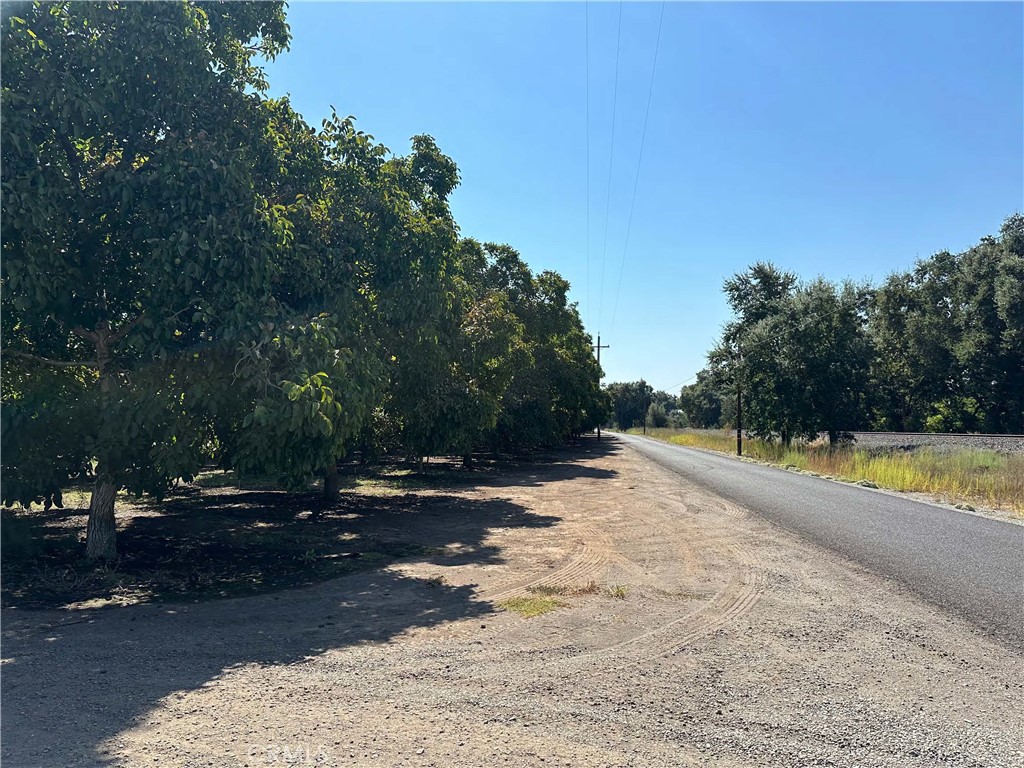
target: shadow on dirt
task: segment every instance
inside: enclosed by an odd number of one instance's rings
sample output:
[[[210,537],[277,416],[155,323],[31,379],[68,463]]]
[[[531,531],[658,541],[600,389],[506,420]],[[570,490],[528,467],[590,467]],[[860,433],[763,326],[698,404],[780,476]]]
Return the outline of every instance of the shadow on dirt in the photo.
[[[28,583],[3,582],[7,607],[3,612],[2,760],[21,767],[117,763],[106,751],[107,742],[130,727],[174,693],[199,689],[232,668],[248,665],[287,665],[336,648],[385,641],[410,629],[487,616],[494,610],[490,603],[475,598],[473,588],[447,585],[440,579],[410,577],[383,567],[398,562],[442,565],[503,563],[502,551],[486,543],[491,528],[553,527],[561,518],[534,514],[517,504],[501,499],[474,499],[447,493],[346,494],[341,503],[325,508],[313,494],[219,490],[183,494],[129,518],[118,541],[125,554],[113,576],[139,605],[73,610],[31,610],[26,607],[45,602],[46,593]],[[472,483],[496,487],[540,484],[580,477],[609,477],[615,474],[579,463],[618,450],[612,443],[588,443],[512,470],[473,473]],[[116,595],[117,584],[82,584],[82,598]],[[198,598],[255,594],[251,597],[202,601]],[[54,536],[67,540],[67,528],[56,526]]]
[[[614,439],[604,438],[599,442],[592,436],[588,436],[565,448],[523,456],[474,455],[472,469],[463,468],[461,460],[448,457],[430,458],[423,474],[411,473],[398,477],[393,474],[394,470],[411,467],[408,463],[397,461],[380,467],[362,468],[354,462],[342,465],[341,471],[345,488],[354,488],[361,482],[380,480],[407,489],[467,488],[478,487],[529,486],[583,477],[605,479],[616,476],[614,471],[579,464],[581,460],[616,454],[622,447]]]
[[[399,558],[445,558],[445,548],[456,543],[461,562],[484,562],[497,555],[478,541],[489,528],[525,527],[552,524],[496,498],[482,503],[457,494],[464,490],[548,484],[580,477],[600,479],[613,478],[615,472],[588,465],[585,460],[618,451],[613,443],[584,440],[577,446],[527,460],[493,462],[479,469],[465,470],[435,464],[429,473],[394,475],[380,470],[350,476],[350,486],[337,503],[325,504],[317,493],[288,493],[278,490],[239,490],[234,487],[183,487],[163,501],[119,500],[119,560],[102,568],[81,559],[86,508],[24,513],[4,518],[4,533],[19,529],[26,551],[10,557],[5,544],[3,567],[3,606],[25,608],[96,607],[101,603],[128,605],[150,602],[178,602],[250,595],[286,588],[306,586],[363,570],[376,569]]]

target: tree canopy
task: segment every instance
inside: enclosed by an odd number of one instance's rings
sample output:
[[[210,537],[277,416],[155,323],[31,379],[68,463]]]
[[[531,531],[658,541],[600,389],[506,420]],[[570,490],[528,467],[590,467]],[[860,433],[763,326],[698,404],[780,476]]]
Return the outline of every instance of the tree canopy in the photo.
[[[467,457],[478,447],[521,450],[556,444],[599,424],[606,415],[597,366],[566,281],[553,272],[534,273],[511,247],[461,238],[447,201],[459,182],[458,168],[429,135],[415,136],[408,154],[394,154],[334,112],[315,129],[284,99],[270,99],[260,62],[285,52],[289,36],[283,3],[55,3],[35,3],[4,14],[2,48],[3,386],[3,503],[57,505],[70,481],[94,482],[87,538],[89,557],[116,556],[114,502],[117,491],[160,496],[207,464],[274,476],[295,489],[323,476],[326,495],[337,492],[336,461],[353,451],[391,451],[413,458],[444,452]]]
[[[805,282],[762,262],[725,281],[723,288],[734,313],[695,383],[682,388],[679,400],[693,427],[734,427],[737,388],[744,397],[744,426],[756,435],[787,441],[795,437],[814,437],[825,431],[833,440],[852,430],[1024,432],[1024,216],[1015,213],[1004,221],[998,237],[988,237],[959,255],[943,251],[920,261],[909,271],[893,273],[879,286],[831,283],[820,278]]]

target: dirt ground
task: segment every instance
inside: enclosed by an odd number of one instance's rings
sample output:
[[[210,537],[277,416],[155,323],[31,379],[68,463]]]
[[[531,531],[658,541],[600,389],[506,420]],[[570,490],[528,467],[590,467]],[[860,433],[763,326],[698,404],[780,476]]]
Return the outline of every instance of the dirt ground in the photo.
[[[365,522],[382,541],[407,542],[413,554],[308,587],[206,602],[161,602],[99,609],[3,611],[2,762],[6,766],[378,766],[1024,766],[1023,650],[1006,647],[878,577],[697,488],[620,445],[590,443],[576,452],[443,492],[418,491],[404,495],[402,505]],[[504,600],[550,594],[564,605],[532,619],[499,607]]]

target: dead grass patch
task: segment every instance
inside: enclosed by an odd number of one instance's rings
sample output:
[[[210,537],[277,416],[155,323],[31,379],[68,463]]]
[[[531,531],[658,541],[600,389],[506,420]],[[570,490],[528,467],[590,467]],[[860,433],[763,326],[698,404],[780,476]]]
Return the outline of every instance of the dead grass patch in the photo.
[[[561,607],[566,607],[566,603],[549,596],[525,596],[509,598],[498,603],[501,608],[518,613],[525,618],[532,618],[549,612]]]
[[[537,585],[529,587],[528,591],[535,594],[543,596],[578,596],[594,594],[600,593],[600,588],[596,582],[592,580],[586,584],[573,586],[571,585]]]

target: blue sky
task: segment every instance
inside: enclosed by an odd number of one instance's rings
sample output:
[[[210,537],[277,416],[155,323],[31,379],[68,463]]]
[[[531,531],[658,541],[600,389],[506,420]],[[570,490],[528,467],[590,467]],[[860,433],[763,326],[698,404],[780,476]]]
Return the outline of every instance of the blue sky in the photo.
[[[722,280],[764,258],[803,276],[879,280],[940,249],[960,250],[997,231],[1004,217],[1024,206],[1024,4],[976,3],[670,3],[666,4],[642,162],[638,165],[661,3],[623,3],[606,3],[292,3],[288,11],[293,37],[291,50],[267,67],[273,95],[290,94],[294,105],[314,126],[334,107],[398,154],[407,152],[412,135],[429,133],[459,165],[462,181],[451,202],[463,235],[512,244],[535,270],[555,269],[569,279],[588,329],[612,347],[601,354],[607,381],[645,378],[658,388],[673,388],[694,375],[730,313],[721,292]],[[589,7],[589,196],[586,28]],[[627,249],[624,244],[635,178],[639,180]]]

